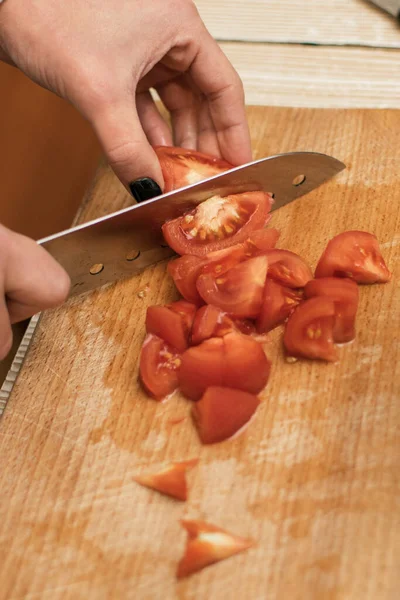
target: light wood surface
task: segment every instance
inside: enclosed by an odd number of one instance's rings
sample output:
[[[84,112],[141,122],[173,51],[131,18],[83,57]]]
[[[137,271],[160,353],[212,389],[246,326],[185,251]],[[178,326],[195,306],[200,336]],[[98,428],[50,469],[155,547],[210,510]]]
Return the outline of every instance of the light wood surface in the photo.
[[[256,418],[241,438],[212,447],[201,447],[189,418],[174,426],[170,418],[188,415],[190,406],[178,396],[161,405],[145,397],[137,381],[138,353],[143,337],[146,305],[174,300],[175,294],[163,263],[147,270],[142,275],[88,295],[42,317],[24,366],[0,424],[0,580],[1,600],[117,599],[283,600],[394,600],[398,594],[400,535],[399,421],[400,417],[399,279],[400,185],[397,170],[400,158],[400,112],[394,111],[267,109],[259,107],[248,109],[256,157],[299,148],[327,152],[346,162],[348,169],[331,182],[273,215],[272,224],[282,230],[281,246],[300,252],[314,265],[329,238],[344,229],[360,228],[376,233],[393,276],[392,284],[361,288],[357,341],[340,350],[340,362],[332,365],[303,362],[288,364],[282,360],[278,330],[270,336],[267,352],[273,360],[273,373]],[[256,538],[259,546],[177,584],[174,573],[186,539],[178,521],[182,516],[203,518],[238,534]],[[183,506],[136,485],[131,478],[138,470],[198,456],[201,464],[190,473],[190,500]],[[117,208],[129,199],[108,169],[101,171],[80,216],[81,221]],[[149,283],[149,293],[144,299],[137,295]]]

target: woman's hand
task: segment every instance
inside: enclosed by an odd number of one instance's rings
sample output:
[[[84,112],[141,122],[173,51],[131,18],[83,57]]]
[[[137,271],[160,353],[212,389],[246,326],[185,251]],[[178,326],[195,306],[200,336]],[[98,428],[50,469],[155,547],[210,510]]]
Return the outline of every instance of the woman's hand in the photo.
[[[206,29],[193,2],[188,0],[7,0],[0,8],[0,47],[10,62],[24,71],[30,78],[72,102],[94,126],[111,165],[124,184],[143,177],[151,177],[162,185],[163,180],[159,164],[150,144],[171,144],[198,149],[223,158],[236,165],[251,159],[250,141],[245,112],[243,88],[239,77],[217,44]],[[149,91],[154,87],[171,115],[173,135],[159,113]]]

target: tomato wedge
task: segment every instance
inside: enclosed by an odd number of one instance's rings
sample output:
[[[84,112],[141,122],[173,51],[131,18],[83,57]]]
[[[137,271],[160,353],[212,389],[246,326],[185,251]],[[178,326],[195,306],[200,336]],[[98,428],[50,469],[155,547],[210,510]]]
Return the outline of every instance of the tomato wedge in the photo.
[[[214,196],[198,205],[195,209],[183,216],[165,223],[162,228],[165,240],[169,246],[179,254],[191,254],[199,256],[204,256],[212,251],[219,250],[246,240],[251,232],[262,228],[270,218],[269,214],[272,198],[264,192],[247,192],[242,194],[229,195],[225,197]]]
[[[184,352],[181,358],[182,362],[179,371],[179,386],[183,394],[191,400],[198,400],[209,386],[225,386],[240,389],[257,395],[266,385],[269,377],[271,365],[265,354],[261,345],[253,339],[242,334],[236,333],[230,333],[221,338],[211,338],[196,346],[190,348]]]
[[[178,376],[177,372],[180,366],[181,360],[179,355],[176,350],[167,345],[164,341],[155,335],[149,334],[146,337],[142,347],[140,361],[140,377],[143,385],[147,392],[157,400],[161,400],[171,394],[178,386]]]
[[[197,308],[196,306],[185,301],[179,301],[166,306],[152,306],[148,307],[146,315],[146,329],[147,333],[155,335],[174,348],[179,352],[183,352],[189,345],[189,337],[193,321]]]
[[[134,476],[134,480],[141,485],[157,491],[161,493],[182,501],[187,501],[187,489],[186,472],[198,464],[198,459],[193,459],[188,461],[172,463],[160,471],[153,473],[147,473]]]
[[[193,303],[191,303],[185,300],[179,300],[167,305],[167,308],[179,315],[180,315],[185,327],[188,334],[190,333],[197,310],[197,306]]]
[[[301,357],[331,361],[337,360],[337,352],[333,340],[333,332],[335,321],[335,306],[333,301],[324,297],[314,297],[305,301],[300,304],[289,318],[286,325],[284,336],[284,345],[289,356],[296,357]]]
[[[288,250],[276,249],[268,250],[263,253],[268,259],[268,276],[282,285],[292,288],[300,288],[305,286],[307,282],[313,278],[312,272],[308,264],[298,255]]]
[[[274,248],[280,236],[280,232],[276,229],[272,228],[268,229],[264,228],[263,229],[257,230],[251,233],[246,241],[248,251],[250,255],[254,255],[259,252],[260,252]]]
[[[315,278],[332,277],[345,277],[353,279],[358,283],[364,284],[381,283],[388,282],[391,278],[391,274],[387,267],[380,251],[378,242],[376,236],[370,233],[359,231],[348,231],[335,236],[328,244],[318,263],[315,273]]]
[[[168,192],[197,182],[230,169],[234,166],[221,159],[199,152],[178,147],[160,146],[156,146],[154,149],[158,157],[164,178],[165,186],[164,193]]]
[[[355,339],[355,322],[358,305],[358,301],[359,293],[357,284],[352,280],[343,278],[327,277],[308,282],[304,290],[305,297],[308,298],[319,296],[327,297],[334,301],[335,307],[335,322],[333,332],[333,338],[336,343],[345,343]]]
[[[246,335],[252,335],[255,330],[252,322],[245,320],[233,319],[223,311],[217,307],[212,305],[207,305],[200,308],[197,313],[193,323],[191,339],[191,345],[197,345],[212,337],[222,337],[233,332],[240,332]]]
[[[284,323],[300,302],[302,298],[302,293],[298,291],[279,284],[268,277],[264,288],[262,308],[256,322],[256,328],[259,333],[267,333],[281,324]]]
[[[268,268],[268,261],[265,255],[252,258],[240,263],[222,275],[216,277],[207,273],[200,275],[197,280],[197,288],[200,295],[207,304],[213,304],[229,314],[241,318],[252,318],[257,317],[262,305],[263,291]]]
[[[192,412],[199,435],[200,439],[203,444],[212,444],[220,442],[230,438],[244,427],[249,421],[254,414],[260,402],[257,396],[244,391],[225,387],[209,387],[205,392],[201,399],[193,405]]]

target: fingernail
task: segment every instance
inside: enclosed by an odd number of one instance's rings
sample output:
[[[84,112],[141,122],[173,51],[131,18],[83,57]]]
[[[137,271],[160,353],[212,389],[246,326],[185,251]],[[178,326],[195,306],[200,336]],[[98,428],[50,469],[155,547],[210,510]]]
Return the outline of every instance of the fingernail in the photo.
[[[129,186],[131,193],[137,202],[142,202],[146,200],[150,199],[162,194],[162,191],[158,184],[151,178],[145,177],[136,180],[130,183]]]

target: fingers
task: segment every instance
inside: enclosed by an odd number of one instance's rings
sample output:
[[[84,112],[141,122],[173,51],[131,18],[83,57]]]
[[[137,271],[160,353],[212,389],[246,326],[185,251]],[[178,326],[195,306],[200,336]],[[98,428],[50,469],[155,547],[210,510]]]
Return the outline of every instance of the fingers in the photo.
[[[210,116],[217,135],[220,152],[224,159],[233,164],[239,164],[250,161],[252,157],[250,138],[245,109],[243,86],[238,75],[218,45],[205,29],[198,46],[198,52],[190,67],[190,73],[196,86],[205,95]],[[203,130],[210,128],[203,123]]]
[[[0,361],[4,359],[7,355],[11,349],[13,336],[12,335],[12,330],[10,322],[9,315],[5,301],[4,292],[0,294]]]
[[[206,99],[204,97],[199,104],[199,108],[197,120],[198,120],[198,147],[199,151],[218,157],[223,157],[220,149],[218,137],[210,114],[209,105]]]
[[[182,77],[165,83],[157,87],[157,91],[164,105],[170,113],[175,145],[181,147],[189,149],[196,149],[198,146],[197,141],[197,113],[198,104],[194,94]]]
[[[136,94],[136,104],[138,115],[144,131],[150,144],[153,146],[160,145],[172,145],[172,137],[170,129],[160,113],[149,91],[146,91]]]

